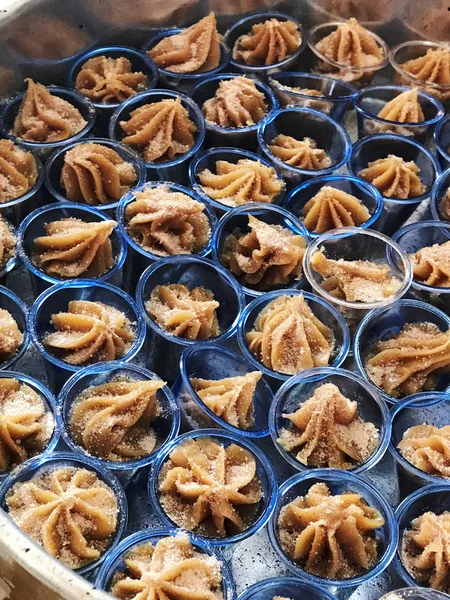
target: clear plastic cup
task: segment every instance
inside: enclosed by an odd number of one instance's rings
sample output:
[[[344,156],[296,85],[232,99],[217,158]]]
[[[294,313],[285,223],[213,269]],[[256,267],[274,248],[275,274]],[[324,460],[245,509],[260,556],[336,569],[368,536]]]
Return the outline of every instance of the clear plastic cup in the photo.
[[[360,172],[367,167],[370,162],[387,157],[391,154],[402,158],[406,161],[413,161],[420,169],[419,177],[426,189],[425,193],[420,196],[407,199],[395,199],[384,196],[384,210],[377,222],[376,229],[388,235],[394,233],[418,207],[420,203],[430,197],[432,187],[440,172],[440,168],[437,159],[427,148],[415,141],[395,134],[377,134],[363,138],[354,145],[348,167],[351,174],[358,177]]]
[[[114,492],[118,505],[118,510],[116,532],[107,549],[100,558],[91,562],[86,565],[75,570],[77,574],[86,576],[96,570],[106,557],[109,552],[113,550],[125,533],[128,517],[128,509],[126,495],[120,483],[113,473],[97,464],[90,458],[86,456],[81,457],[67,452],[54,452],[50,455],[44,455],[31,459],[13,471],[5,480],[0,488],[0,507],[8,513],[7,500],[8,493],[15,484],[24,483],[35,477],[60,468],[68,468],[86,469],[92,472]]]
[[[126,136],[120,125],[120,122],[129,120],[131,112],[140,107],[167,99],[180,99],[182,106],[188,111],[189,117],[197,128],[194,145],[186,152],[169,161],[157,161],[150,163],[145,163],[147,170],[147,178],[151,180],[172,181],[183,184],[187,182],[187,163],[203,144],[206,129],[203,115],[200,109],[192,99],[185,95],[169,90],[161,90],[157,89],[139,93],[120,104],[111,117],[109,127],[109,137],[115,141],[121,141]]]
[[[440,208],[441,202],[450,191],[450,168],[449,168],[441,174],[436,180],[433,186],[430,202],[430,207],[432,215],[432,218],[438,222],[450,222],[450,217],[446,218],[443,214]]]
[[[389,120],[378,116],[379,112],[383,109],[386,104],[404,92],[410,91],[410,87],[390,86],[376,86],[360,91],[354,102],[357,116],[358,128],[358,139],[377,133],[393,133],[413,139],[423,144],[427,143],[431,137],[436,124],[443,118],[445,112],[441,102],[426,92],[418,91],[418,102],[424,114],[424,120],[417,122],[402,122]]]
[[[67,281],[63,279],[54,277],[48,274],[42,269],[37,267],[33,261],[34,240],[38,237],[46,235],[46,224],[65,218],[73,218],[88,222],[100,222],[104,220],[108,220],[108,216],[95,208],[67,202],[49,205],[38,209],[31,213],[20,225],[17,236],[17,248],[18,256],[28,270],[35,298],[52,285]],[[126,242],[117,227],[110,234],[113,256],[115,261],[111,269],[99,277],[91,280],[94,283],[110,280],[115,283],[120,283],[122,279],[122,268],[125,261],[127,249]],[[78,281],[77,278],[69,281]]]
[[[130,294],[134,295],[137,283],[144,270],[151,264],[165,257],[145,250],[130,234],[128,227],[128,222],[126,216],[126,209],[130,203],[136,200],[135,193],[162,186],[167,186],[171,192],[180,192],[205,205],[204,212],[209,221],[210,229],[210,238],[208,242],[201,251],[195,254],[199,256],[206,256],[211,252],[213,234],[217,225],[217,218],[214,211],[206,200],[200,197],[191,189],[172,182],[152,182],[146,183],[132,189],[123,196],[117,208],[116,215],[119,230],[126,241],[128,246],[127,256],[123,271],[123,283],[124,287]]]
[[[176,527],[176,525],[165,512],[160,504],[159,479],[161,469],[173,450],[182,443],[192,439],[207,438],[226,447],[235,444],[248,451],[256,459],[256,474],[262,485],[263,494],[260,504],[258,514],[253,524],[239,533],[225,538],[221,537],[215,538],[197,535],[201,539],[207,539],[212,546],[221,546],[225,547],[242,541],[262,530],[269,520],[275,507],[277,497],[276,493],[277,483],[274,471],[266,456],[253,442],[243,439],[241,435],[226,431],[221,431],[217,429],[201,429],[183,434],[169,444],[160,455],[153,465],[148,480],[148,490],[153,510],[166,527]]]
[[[243,357],[217,344],[206,344],[200,343],[186,349],[181,356],[180,365],[180,375],[172,388],[189,429],[212,428],[224,429],[244,438],[261,438],[269,435],[268,420],[269,409],[273,396],[272,391],[263,377],[257,384],[253,401],[254,409],[254,423],[248,430],[241,429],[230,424],[216,414],[203,402],[194,389],[190,381],[191,377],[216,380],[231,377],[243,376],[255,370]]]
[[[269,82],[281,106],[299,106],[305,108],[312,108],[326,114],[336,121],[341,122],[357,94],[357,90],[349,83],[324,75],[298,72],[280,72],[270,76]],[[318,96],[312,96],[302,92],[301,90],[317,90],[322,94]]]
[[[450,168],[450,115],[447,115],[439,121],[435,127],[433,135],[439,161],[443,170]]]
[[[239,596],[238,600],[273,600],[274,597],[279,596],[295,600],[336,600],[336,597],[322,587],[313,583],[305,582],[299,579],[290,577],[275,577],[277,578],[265,579],[249,587]]]
[[[205,119],[206,131],[205,145],[210,148],[212,147],[227,146],[255,151],[257,148],[257,133],[258,123],[243,127],[224,127],[206,120]],[[202,80],[195,86],[191,92],[192,99],[202,108],[205,101],[214,97],[221,82],[234,79],[240,75],[227,73],[212,76]],[[267,111],[263,118],[267,118],[278,106],[278,102],[274,94],[269,86],[259,81],[255,81],[255,86],[258,91],[264,94]]]
[[[34,155],[37,169],[37,178],[35,184],[24,194],[15,199],[0,203],[0,213],[3,218],[11,222],[14,226],[18,227],[26,217],[40,205],[45,193],[43,189],[44,177],[44,169],[41,160]]]
[[[438,591],[415,587],[416,588],[405,588],[399,589],[382,596],[381,600],[448,600],[449,596],[448,595]]]
[[[323,367],[308,370],[291,378],[283,384],[276,394],[270,409],[269,419],[270,433],[275,446],[283,458],[296,469],[300,471],[311,471],[315,468],[302,463],[290,452],[286,450],[280,442],[282,428],[289,428],[290,421],[282,416],[285,414],[290,414],[296,411],[302,403],[311,398],[319,387],[326,384],[333,384],[337,386],[342,394],[351,401],[357,401],[359,414],[364,421],[375,425],[379,433],[379,440],[376,448],[366,461],[348,470],[354,473],[361,473],[374,467],[383,457],[387,450],[391,435],[391,425],[389,411],[386,404],[375,387],[354,373],[346,370],[337,368]]]
[[[17,252],[15,249],[15,255],[10,257],[8,260],[0,270],[0,283],[4,285],[5,287],[9,287],[10,276],[15,269],[21,265],[21,262],[17,254]],[[3,220],[5,221],[9,229],[13,235],[15,240],[17,239],[17,231],[15,227],[8,221],[2,216]]]
[[[0,363],[0,370],[4,370],[11,369],[16,364],[18,360],[24,356],[30,344],[30,331],[28,319],[28,309],[26,305],[17,295],[7,288],[3,286],[0,286],[0,308],[9,312],[17,324],[19,330],[22,334],[22,342],[12,357]]]

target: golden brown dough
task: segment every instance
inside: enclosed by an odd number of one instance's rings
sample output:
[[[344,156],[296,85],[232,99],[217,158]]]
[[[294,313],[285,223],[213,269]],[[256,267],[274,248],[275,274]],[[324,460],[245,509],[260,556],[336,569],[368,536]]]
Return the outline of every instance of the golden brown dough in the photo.
[[[450,425],[439,428],[435,426],[423,423],[425,424],[410,427],[404,433],[401,441],[398,443],[397,448],[406,460],[419,469],[430,474],[447,478],[450,478]]]
[[[16,237],[14,232],[10,224],[0,216],[0,268],[3,268],[8,262],[12,258],[16,256]]]
[[[424,121],[425,119],[422,108],[419,102],[417,89],[411,89],[400,94],[386,104],[378,114],[378,117],[388,120],[404,123],[415,123]]]
[[[412,161],[406,161],[402,158],[391,154],[385,158],[379,159],[368,163],[367,167],[359,172],[358,176],[370,182],[380,191],[382,195],[388,198],[403,199],[407,199],[421,196],[426,191],[426,187],[421,181],[419,174],[420,170],[418,166]]]
[[[278,158],[289,165],[299,169],[312,170],[316,170],[325,169],[331,166],[331,161],[324,149],[317,148],[317,143],[313,139],[306,137],[301,140],[286,135],[280,134],[268,146],[270,151]]]
[[[267,111],[267,107],[264,93],[258,90],[253,80],[247,78],[243,76],[238,76],[231,79],[225,79],[221,81],[217,90],[213,98],[206,100],[203,105],[203,111],[206,121],[213,123],[222,127],[233,128],[240,128],[255,125],[263,118]]]
[[[23,341],[23,335],[19,329],[17,323],[11,314],[6,310],[0,308],[0,361],[3,362],[11,358],[17,352]]]
[[[314,233],[321,234],[331,229],[343,227],[355,227],[360,225],[367,221],[370,217],[369,211],[359,199],[348,193],[331,186],[323,186],[319,192],[305,204],[302,210],[303,220],[305,226],[310,231]]]
[[[435,244],[431,246],[422,248],[415,253],[408,256],[410,260],[413,272],[413,279],[418,282],[435,287],[450,287],[450,241],[440,244]]]
[[[32,153],[23,150],[11,141],[6,139],[0,141],[0,202],[6,202],[21,197],[26,193],[35,185],[38,174],[36,162]]]
[[[435,49],[431,48],[422,56],[408,61],[400,65],[404,71],[426,84],[430,84],[448,86],[450,85],[450,51],[445,45],[441,48]],[[443,100],[447,100],[450,96],[450,91],[442,91],[437,88],[424,87],[426,91]]]

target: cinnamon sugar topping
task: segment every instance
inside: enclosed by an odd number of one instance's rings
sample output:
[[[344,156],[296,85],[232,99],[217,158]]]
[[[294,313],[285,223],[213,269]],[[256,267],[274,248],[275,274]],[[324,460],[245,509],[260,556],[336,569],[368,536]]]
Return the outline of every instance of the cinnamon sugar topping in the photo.
[[[422,108],[419,102],[417,89],[411,89],[400,94],[386,104],[378,114],[378,117],[388,120],[404,123],[415,123],[424,121],[425,119]]]
[[[0,309],[0,361],[3,362],[11,358],[17,352],[23,341],[23,335],[12,315],[6,309]]]
[[[312,233],[322,234],[331,229],[343,227],[353,227],[361,225],[370,218],[370,214],[368,210],[360,200],[354,196],[339,189],[328,186],[323,186],[318,193],[305,204],[302,210],[304,224]]]
[[[300,169],[309,170],[318,170],[325,169],[331,166],[331,161],[324,149],[317,148],[317,144],[313,139],[306,137],[300,140],[290,136],[279,134],[268,146],[270,151],[278,158],[289,165]]]
[[[264,116],[267,111],[267,107],[264,94],[256,87],[254,81],[243,76],[238,76],[231,79],[225,79],[221,81],[214,97],[205,101],[203,105],[203,111],[206,121],[216,124],[222,127],[233,128],[238,128],[245,127],[257,124]]]
[[[0,216],[0,268],[3,268],[8,262],[12,258],[16,256],[16,237],[11,225],[5,220]]]
[[[426,84],[432,84],[438,87],[425,87],[426,91],[442,100],[447,100],[450,96],[450,91],[440,90],[438,85],[446,86],[450,86],[450,51],[448,47],[444,46],[434,49],[432,48],[428,49],[425,55],[409,60],[399,66],[407,73]]]
[[[359,172],[358,176],[370,182],[387,198],[404,199],[414,198],[422,195],[426,190],[426,186],[422,183],[419,175],[420,171],[419,167],[412,161],[406,161],[402,158],[391,154],[384,158],[369,162],[367,167]]]
[[[450,241],[440,244],[435,244],[431,246],[425,247],[419,250],[416,253],[408,255],[412,266],[414,280],[421,283],[431,286],[445,288],[450,287]]]
[[[38,175],[37,167],[35,159],[31,152],[24,151],[10,140],[0,140],[0,202],[5,202],[13,200],[22,196],[30,190],[35,185]]]
[[[410,427],[404,433],[402,439],[397,446],[398,450],[406,460],[419,469],[430,474],[447,478],[450,478],[450,425],[439,428],[433,425],[425,424]]]

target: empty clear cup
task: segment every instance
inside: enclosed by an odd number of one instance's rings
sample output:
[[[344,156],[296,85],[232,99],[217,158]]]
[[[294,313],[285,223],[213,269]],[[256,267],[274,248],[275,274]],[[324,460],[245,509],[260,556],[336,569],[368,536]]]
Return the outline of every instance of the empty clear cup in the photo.
[[[438,591],[415,587],[416,588],[405,588],[399,589],[382,596],[381,600],[448,600],[449,596],[448,595]]]
[[[44,168],[40,159],[34,156],[37,169],[37,178],[35,184],[24,194],[15,199],[0,203],[0,212],[2,217],[18,227],[26,217],[40,205],[45,193],[42,189],[45,175]]]
[[[431,191],[430,207],[433,219],[439,222],[450,222],[450,214],[447,215],[442,209],[442,201],[450,199],[450,168],[449,168],[441,174],[436,180],[433,186],[432,193]]]
[[[433,135],[439,161],[443,170],[450,168],[450,115],[447,115],[438,122],[434,130],[434,134]]]
[[[245,438],[261,438],[269,435],[268,422],[268,414],[273,395],[269,385],[262,377],[257,384],[253,402],[254,423],[247,429],[241,429],[231,424],[217,415],[204,403],[195,390],[191,381],[193,377],[202,379],[215,380],[232,377],[241,377],[255,370],[252,366],[240,355],[217,344],[206,344],[200,343],[186,349],[181,356],[180,365],[180,374],[173,387],[173,391],[176,396],[186,422],[190,429],[211,428],[223,429]]]
[[[4,357],[4,360],[0,360],[0,370],[10,369],[19,359],[23,357],[30,344],[30,335],[28,319],[28,309],[25,303],[13,292],[4,286],[0,286],[0,309],[8,311],[16,323],[19,330],[22,336],[22,341],[12,356]],[[6,330],[3,335],[7,334]]]
[[[281,106],[298,106],[317,110],[326,114],[336,121],[341,122],[357,94],[357,90],[349,83],[325,75],[297,72],[280,72],[270,76],[269,82]],[[319,94],[309,95],[307,91],[315,91]]]

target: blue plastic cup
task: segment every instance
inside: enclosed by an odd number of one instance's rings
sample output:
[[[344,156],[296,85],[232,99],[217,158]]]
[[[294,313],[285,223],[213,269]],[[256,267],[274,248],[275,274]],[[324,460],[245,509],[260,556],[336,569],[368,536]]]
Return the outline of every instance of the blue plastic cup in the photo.
[[[355,335],[353,351],[356,369],[368,382],[372,382],[366,371],[365,365],[370,355],[370,351],[378,341],[392,338],[401,331],[406,324],[428,322],[434,324],[442,331],[447,331],[450,326],[450,317],[441,311],[428,304],[414,300],[401,299],[390,305],[370,311],[364,318],[359,325]],[[450,372],[439,375],[435,391],[441,391],[447,389],[450,384]],[[390,404],[397,403],[398,399],[384,392],[381,388],[377,388],[385,400]]]
[[[240,434],[236,434],[229,431],[223,431],[216,429],[200,429],[183,434],[171,442],[160,455],[153,465],[148,480],[148,490],[153,510],[166,527],[178,527],[164,511],[160,502],[159,481],[161,470],[173,450],[184,442],[206,437],[225,447],[235,444],[249,452],[256,459],[256,475],[261,483],[263,494],[258,507],[258,513],[253,524],[239,533],[226,537],[207,537],[197,534],[200,539],[207,539],[212,546],[221,546],[226,547],[244,540],[262,530],[269,520],[276,504],[277,481],[272,466],[265,455],[254,443],[244,439]]]
[[[387,103],[393,100],[399,95],[404,92],[410,91],[410,87],[390,86],[374,86],[361,91],[354,100],[354,105],[356,110],[358,126],[358,139],[377,133],[393,133],[413,139],[425,145],[429,140],[437,123],[441,120],[445,113],[441,102],[425,92],[418,90],[418,102],[424,114],[424,120],[417,122],[401,122],[385,119],[377,116]]]
[[[214,298],[219,304],[217,314],[221,334],[208,340],[205,343],[223,343],[230,339],[235,334],[240,314],[245,303],[243,292],[234,278],[228,271],[203,257],[181,255],[163,259],[152,264],[144,272],[138,282],[136,296],[139,312],[147,326],[147,345],[146,354],[149,367],[160,375],[164,380],[173,383],[178,375],[180,357],[185,348],[198,344],[201,340],[191,340],[173,335],[161,328],[151,317],[147,311],[145,305],[157,285],[184,284],[191,290],[198,286],[206,288],[214,294]]]
[[[441,174],[436,180],[433,186],[430,202],[430,206],[433,219],[439,222],[450,222],[450,216],[445,215],[441,208],[441,204],[450,189],[450,168],[449,168]]]
[[[275,169],[276,177],[282,182],[283,186],[278,196],[274,199],[273,204],[281,204],[285,195],[285,184],[280,169],[265,158],[259,155],[249,151],[237,148],[221,147],[215,148],[196,154],[192,160],[189,167],[189,184],[203,201],[208,202],[214,207],[218,216],[221,216],[232,209],[232,207],[211,198],[203,189],[200,182],[199,174],[207,168],[214,173],[216,172],[216,165],[217,161],[225,161],[236,164],[241,160],[249,160],[258,161],[267,167]]]
[[[293,68],[298,65],[300,57],[306,46],[306,33],[301,23],[293,15],[274,11],[256,12],[238,21],[229,28],[224,37],[224,41],[230,50],[231,54],[230,65],[235,70],[244,74],[249,77],[257,79],[266,79],[271,75],[280,71],[285,71]],[[284,21],[289,20],[295,23],[300,33],[301,41],[299,47],[290,55],[283,60],[270,65],[254,66],[248,65],[241,61],[235,60],[232,56],[234,47],[238,39],[242,36],[250,33],[253,25],[264,22],[271,19],[276,19],[280,21]]]
[[[26,92],[20,93],[14,96],[4,104],[0,118],[0,130],[3,135],[26,150],[32,151],[35,155],[44,160],[55,150],[68,144],[79,140],[87,136],[95,124],[96,116],[96,112],[93,104],[77,92],[63,87],[49,86],[48,89],[51,94],[68,102],[78,109],[86,122],[85,127],[77,133],[63,140],[52,142],[34,142],[24,140],[13,133],[14,122],[17,115]]]
[[[98,589],[110,592],[116,580],[117,575],[128,570],[124,561],[127,554],[132,550],[147,544],[155,545],[161,540],[167,537],[175,537],[181,530],[165,528],[151,531],[149,530],[140,531],[126,538],[116,547],[108,553],[97,575],[94,586]],[[235,586],[231,572],[222,554],[207,541],[189,532],[182,532],[188,536],[196,552],[214,558],[220,562],[222,579],[222,594],[223,600],[234,600],[235,596]]]
[[[146,170],[145,165],[142,159],[136,152],[126,145],[104,138],[87,138],[66,146],[55,151],[49,158],[46,164],[45,173],[45,184],[48,191],[57,201],[66,202],[73,202],[67,198],[67,194],[61,182],[61,174],[64,166],[66,153],[74,148],[84,144],[98,144],[111,149],[118,153],[122,159],[133,166],[136,176],[136,180],[133,187],[142,185],[145,181],[146,177]],[[114,219],[114,212],[119,202],[119,200],[105,204],[99,204],[94,207]],[[82,206],[88,205],[82,202],[78,204]]]
[[[11,369],[16,364],[19,359],[23,357],[30,344],[30,335],[28,319],[28,309],[24,302],[14,293],[4,286],[0,286],[0,309],[8,311],[15,321],[19,330],[22,334],[22,342],[17,350],[12,357],[0,363],[0,370],[4,370]]]
[[[270,76],[269,82],[281,106],[299,106],[305,108],[311,108],[325,113],[337,122],[341,122],[357,94],[357,90],[349,83],[324,75],[298,72],[280,72]],[[321,95],[310,96],[300,90],[317,90]]]
[[[70,376],[81,370],[81,366],[71,364],[53,355],[44,345],[43,340],[52,331],[51,322],[52,314],[66,311],[70,301],[79,300],[104,303],[124,313],[134,328],[135,338],[128,351],[121,359],[122,362],[129,362],[136,356],[141,349],[145,338],[145,324],[133,299],[120,289],[106,283],[95,283],[89,280],[78,280],[58,284],[53,286],[41,294],[30,309],[29,326],[32,342],[44,360],[44,364],[51,389],[57,394]]]
[[[253,401],[254,411],[254,424],[248,429],[241,429],[230,424],[216,414],[204,403],[196,392],[190,380],[193,377],[203,379],[219,380],[225,378],[243,376],[255,370],[243,357],[217,344],[206,344],[200,343],[186,349],[181,356],[180,365],[180,374],[173,387],[173,391],[176,397],[186,424],[190,429],[213,428],[223,429],[244,438],[261,438],[269,435],[268,422],[268,414],[273,395],[269,385],[262,377],[257,384]]]
[[[287,296],[302,295],[304,299],[316,317],[324,324],[332,330],[334,339],[334,349],[331,359],[330,366],[339,367],[345,359],[348,353],[350,345],[350,335],[348,327],[343,317],[329,302],[316,295],[299,290],[289,289],[282,289],[264,294],[256,298],[245,307],[239,320],[237,335],[240,348],[244,356],[254,369],[262,372],[273,389],[277,390],[283,382],[293,377],[267,367],[250,352],[246,338],[247,333],[253,330],[255,322],[263,309],[271,302],[281,296]]]
[[[414,589],[409,587],[407,588],[398,589],[383,596],[380,600],[448,600],[448,595],[438,591],[429,589],[415,587]]]
[[[0,507],[8,513],[7,501],[9,492],[14,485],[30,481],[33,477],[40,476],[52,471],[62,468],[86,469],[92,472],[114,492],[117,500],[118,510],[116,530],[107,549],[100,558],[89,563],[75,570],[77,574],[86,576],[96,570],[104,560],[108,553],[112,551],[122,538],[126,529],[128,517],[128,508],[126,495],[121,485],[114,474],[100,466],[87,456],[77,456],[68,452],[54,452],[49,455],[45,454],[27,461],[20,467],[12,471],[0,488]]]
[[[157,161],[150,163],[145,163],[147,170],[147,176],[149,180],[173,181],[177,183],[187,183],[187,162],[202,146],[205,136],[205,123],[202,112],[192,99],[185,95],[169,90],[152,90],[139,93],[120,104],[111,117],[109,127],[109,137],[115,141],[122,141],[126,135],[120,125],[120,121],[129,121],[131,112],[140,107],[167,99],[180,99],[182,106],[188,111],[189,117],[198,129],[194,135],[195,141],[194,145],[185,153],[172,160],[166,161]]]
[[[365,462],[348,470],[354,473],[361,473],[374,467],[383,457],[387,450],[391,434],[391,426],[389,412],[386,404],[379,394],[375,387],[354,373],[343,369],[325,367],[308,370],[291,378],[283,384],[276,394],[270,410],[269,419],[270,432],[274,445],[286,461],[299,471],[312,471],[314,468],[300,462],[293,453],[286,450],[280,442],[282,429],[291,428],[293,424],[282,415],[293,413],[305,402],[312,397],[317,389],[326,384],[333,384],[337,386],[342,394],[351,401],[357,400],[358,406],[358,413],[364,421],[375,425],[379,433],[379,441],[373,452]]]
[[[17,236],[17,248],[18,256],[28,270],[35,298],[51,286],[66,280],[49,275],[42,268],[38,268],[33,262],[34,240],[38,237],[46,235],[46,224],[65,218],[75,218],[87,222],[100,222],[104,220],[108,220],[108,216],[94,208],[68,202],[55,204],[40,208],[31,213],[21,224]],[[99,277],[91,280],[93,283],[109,280],[115,283],[120,283],[122,278],[122,269],[126,256],[127,249],[125,240],[116,227],[110,235],[113,255],[115,261],[111,269]]]
[[[11,273],[20,266],[21,263],[16,251],[15,249],[15,254],[9,258],[2,268],[0,268],[0,283],[7,287],[11,287],[7,284],[9,284]],[[17,233],[16,229],[10,222],[5,219],[3,219],[14,237],[15,241],[17,238]]]
[[[206,131],[205,145],[209,148],[222,146],[227,147],[233,147],[243,149],[248,149],[254,151],[257,149],[257,133],[258,123],[244,127],[224,127],[209,121],[205,119]],[[227,73],[211,76],[199,82],[193,89],[191,93],[192,99],[202,108],[205,102],[214,97],[222,81],[232,80],[240,75]],[[255,81],[255,86],[258,91],[264,94],[267,111],[263,118],[265,119],[274,110],[278,107],[278,102],[270,87],[259,81]]]
[[[288,598],[292,600],[336,600],[336,597],[322,587],[313,583],[305,582],[299,579],[290,577],[277,577],[261,581],[249,587],[239,596],[238,600],[272,600],[276,596]]]
[[[297,185],[302,181],[324,175],[328,175],[346,165],[350,157],[351,151],[351,143],[349,135],[343,127],[325,114],[316,110],[298,107],[289,107],[273,111],[269,117],[261,122],[258,127],[258,142],[263,154],[280,169],[283,176],[291,187]],[[312,170],[302,169],[291,166],[276,157],[269,148],[275,138],[281,134],[291,136],[301,139],[307,137],[311,138],[317,143],[317,147],[324,150],[329,157],[332,165],[326,169]]]
[[[450,168],[450,115],[445,115],[437,124],[434,130],[434,134],[433,135],[439,161],[443,170]]]
[[[160,255],[144,250],[130,234],[126,214],[126,210],[130,203],[136,200],[135,192],[141,192],[147,189],[153,189],[162,186],[167,186],[170,191],[183,193],[194,200],[201,202],[205,205],[204,212],[209,221],[210,229],[210,238],[208,242],[201,251],[195,254],[199,256],[207,256],[211,250],[213,234],[217,225],[217,218],[210,204],[189,188],[172,182],[152,182],[135,187],[123,196],[117,208],[116,215],[119,230],[126,241],[128,247],[127,256],[123,271],[123,286],[130,294],[134,295],[137,283],[143,272],[149,265],[164,258]]]
[[[292,213],[300,220],[303,216],[302,212],[306,203],[316,195],[325,186],[329,186],[345,192],[358,198],[370,213],[370,218],[358,227],[365,229],[374,226],[382,212],[384,202],[382,197],[378,190],[371,184],[357,177],[345,175],[329,175],[311,179],[294,188],[287,196],[283,205],[285,209]],[[313,238],[318,237],[319,234],[307,230],[309,236]]]
[[[44,169],[40,160],[40,159],[34,156],[37,169],[37,178],[35,184],[24,194],[15,199],[0,203],[0,212],[2,217],[10,222],[15,226],[19,226],[29,213],[30,214],[42,201],[44,194],[42,188],[44,181]]]
[[[378,134],[363,138],[354,145],[348,167],[351,174],[357,177],[362,170],[367,168],[368,164],[376,160],[386,158],[391,154],[402,158],[406,161],[413,161],[420,169],[419,177],[426,190],[421,196],[407,199],[395,199],[384,196],[384,210],[376,224],[376,229],[388,235],[394,233],[418,207],[422,201],[430,197],[431,190],[436,179],[440,172],[439,164],[435,156],[426,148],[414,140],[392,134]]]
[[[303,581],[317,585],[334,588],[338,597],[364,583],[373,579],[384,571],[392,561],[398,544],[398,529],[392,508],[374,486],[353,473],[332,469],[315,469],[311,471],[297,474],[283,483],[279,490],[275,509],[271,517],[268,527],[269,538],[276,552],[282,561],[294,575]],[[300,496],[305,496],[311,487],[318,483],[325,483],[333,496],[351,491],[360,494],[368,505],[378,510],[384,518],[385,524],[374,531],[378,544],[379,561],[374,566],[361,575],[352,578],[342,579],[333,579],[317,576],[303,569],[286,554],[281,546],[278,523],[281,509]]]

